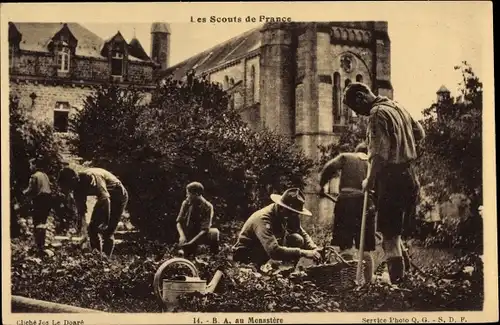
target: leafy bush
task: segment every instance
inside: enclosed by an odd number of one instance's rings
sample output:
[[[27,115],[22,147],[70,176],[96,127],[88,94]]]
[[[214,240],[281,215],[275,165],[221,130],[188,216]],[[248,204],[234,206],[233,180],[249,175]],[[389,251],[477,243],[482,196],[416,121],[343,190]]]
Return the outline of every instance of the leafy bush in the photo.
[[[455,68],[461,70],[463,78],[461,85],[461,98],[451,98],[434,104],[423,111],[424,117],[422,123],[426,133],[426,137],[422,147],[422,153],[419,162],[423,182],[429,189],[429,194],[433,196],[439,201],[446,200],[452,193],[463,193],[471,199],[473,209],[477,209],[482,200],[482,84],[467,63],[463,61],[463,65]]]
[[[51,126],[44,122],[37,121],[26,113],[24,108],[20,107],[18,101],[11,97],[9,103],[10,143],[10,182],[11,204],[11,236],[15,236],[19,235],[19,230],[18,219],[21,215],[25,216],[30,213],[24,209],[19,209],[19,206],[26,206],[26,198],[22,192],[28,185],[31,174],[29,160],[37,157],[46,168],[44,168],[50,179],[53,181],[62,165],[62,159],[60,153],[60,142],[56,137]],[[52,190],[57,190],[54,186]]]
[[[200,181],[205,187],[206,197],[214,204],[217,221],[246,217],[256,208],[269,202],[269,193],[282,191],[288,186],[304,186],[306,178],[313,164],[289,139],[269,131],[254,132],[243,122],[238,112],[228,107],[228,95],[218,86],[205,81],[190,79],[187,83],[167,80],[151,94],[151,102],[145,106],[140,103],[141,97],[136,89],[120,89],[114,86],[105,87],[87,100],[83,108],[73,119],[73,130],[79,134],[79,154],[86,159],[93,159],[93,165],[105,167],[120,177],[130,194],[129,207],[132,223],[146,234],[175,241],[175,219],[185,194],[185,186],[192,181]]]
[[[467,243],[472,248],[482,247],[482,231],[482,227],[467,230],[466,224],[472,224],[477,225],[480,220],[477,210],[478,206],[482,204],[482,189],[483,185],[482,172],[482,83],[465,61],[462,65],[454,68],[461,71],[463,80],[460,86],[461,95],[458,99],[452,97],[438,102],[423,111],[424,117],[422,124],[426,132],[426,138],[422,144],[422,154],[418,161],[418,169],[421,183],[426,186],[426,192],[437,202],[445,202],[453,193],[462,193],[470,199],[472,211],[470,215],[462,218],[466,222],[454,221],[442,227],[435,238],[428,240],[431,242],[445,244],[463,245]],[[457,229],[463,229],[459,235]]]

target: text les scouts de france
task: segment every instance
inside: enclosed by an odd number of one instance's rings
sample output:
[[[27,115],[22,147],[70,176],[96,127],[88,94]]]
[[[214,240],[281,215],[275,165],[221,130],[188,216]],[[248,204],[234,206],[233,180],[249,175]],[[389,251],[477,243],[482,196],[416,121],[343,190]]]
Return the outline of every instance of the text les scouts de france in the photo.
[[[191,16],[190,22],[195,23],[240,23],[244,22],[249,23],[261,23],[284,22],[292,22],[291,17],[274,17],[261,15],[259,16],[254,16],[240,17],[236,16],[232,17],[212,16],[208,17],[197,17]]]

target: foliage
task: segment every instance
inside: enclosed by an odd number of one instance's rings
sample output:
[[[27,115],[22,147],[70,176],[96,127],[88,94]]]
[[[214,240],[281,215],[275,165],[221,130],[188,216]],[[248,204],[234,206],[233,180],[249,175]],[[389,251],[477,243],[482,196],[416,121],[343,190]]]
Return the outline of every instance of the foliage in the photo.
[[[482,91],[482,84],[465,60],[461,66],[454,67],[462,72],[461,98],[451,98],[434,104],[423,111],[424,117],[422,123],[426,133],[426,138],[422,145],[422,154],[419,160],[419,165],[421,173],[421,182],[429,187],[429,194],[439,201],[446,200],[452,193],[463,193],[471,199],[473,210],[477,209],[482,200],[482,110],[483,106]]]
[[[464,221],[456,220],[448,220],[441,225],[436,235],[427,240],[427,244],[448,245],[482,249],[482,227],[481,218],[477,213],[477,207],[482,204],[482,107],[483,103],[482,94],[482,83],[465,60],[462,65],[454,68],[461,71],[463,80],[460,84],[461,97],[457,98],[452,97],[439,101],[423,111],[424,118],[422,124],[426,132],[426,138],[422,144],[422,153],[418,161],[418,167],[421,183],[426,187],[426,193],[436,202],[441,202],[449,200],[453,193],[463,193],[470,199],[471,211],[465,216],[461,216]]]
[[[250,130],[242,120],[238,112],[228,107],[228,96],[220,87],[207,81],[191,79],[186,82],[167,80],[153,91],[150,103],[146,105],[138,104],[140,97],[134,89],[119,89],[113,86],[104,88],[88,99],[84,107],[73,120],[75,132],[79,134],[80,155],[93,160],[94,165],[106,168],[120,177],[130,194],[129,207],[132,222],[145,233],[175,240],[175,219],[185,194],[185,186],[192,181],[199,181],[204,185],[207,199],[213,202],[217,220],[225,220],[248,216],[253,209],[269,202],[269,193],[283,190],[288,186],[303,187],[312,163],[289,139],[267,130],[257,132]]]
[[[231,262],[229,258],[229,246],[225,243],[221,253],[210,259],[204,249],[194,262],[198,269],[201,278],[210,281],[218,268],[224,271],[224,276],[213,294],[190,293],[179,297],[180,303],[176,311],[183,312],[283,312],[308,311],[312,312],[373,311],[440,311],[481,310],[484,298],[483,281],[484,272],[481,258],[474,253],[446,262],[432,265],[423,276],[413,270],[406,281],[397,288],[379,282],[353,290],[341,292],[319,285],[307,278],[293,278],[274,270],[270,272],[258,272],[250,267]],[[112,258],[108,259],[68,244],[56,251],[54,257],[38,259],[31,256],[27,251],[25,243],[15,240],[12,244],[12,292],[17,295],[110,312],[157,312],[162,311],[152,288],[154,274],[161,264],[174,256],[173,250],[162,243],[141,241],[118,244]],[[179,273],[185,274],[180,269],[166,274],[167,278]]]
[[[54,134],[52,127],[46,123],[37,121],[26,112],[25,108],[19,106],[19,102],[15,99],[11,97],[9,101],[10,171],[11,214],[11,223],[12,237],[19,234],[18,220],[21,214],[25,215],[30,212],[23,209],[28,206],[27,198],[21,193],[28,185],[31,174],[29,160],[35,158],[39,159],[50,179],[54,182],[54,178],[62,165],[62,159],[60,153],[60,141]]]
[[[144,94],[134,88],[122,89],[114,85],[107,87],[102,87],[97,91],[88,96],[84,102],[84,108],[71,116],[70,127],[70,131],[77,135],[73,140],[77,150],[77,154],[85,160],[91,160],[97,156],[101,162],[110,162],[128,155],[136,150],[142,145],[134,135],[137,117],[143,108]]]

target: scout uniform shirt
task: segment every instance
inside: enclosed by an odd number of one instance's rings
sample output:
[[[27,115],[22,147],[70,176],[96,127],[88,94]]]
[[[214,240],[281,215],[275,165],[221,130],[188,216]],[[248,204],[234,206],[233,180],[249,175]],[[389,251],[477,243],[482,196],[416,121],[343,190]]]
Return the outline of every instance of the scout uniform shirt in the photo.
[[[98,199],[103,199],[110,198],[109,190],[117,189],[122,186],[121,181],[114,175],[108,171],[104,169],[100,168],[89,168],[81,173],[88,175],[92,178],[91,185],[89,191],[86,195],[96,195]]]
[[[176,222],[181,224],[183,230],[188,240],[196,236],[199,232],[203,230],[208,231],[212,224],[213,216],[214,212],[213,205],[204,198],[205,197],[200,196],[197,200],[190,201],[186,199],[182,203],[180,211],[178,216]]]
[[[35,197],[41,194],[49,194],[51,193],[50,182],[48,177],[45,173],[38,171],[36,171],[30,178],[29,185],[27,190],[27,194],[32,196]]]
[[[416,148],[416,141],[420,140],[421,136],[415,121],[408,112],[393,101],[385,97],[379,96],[372,105],[367,132],[367,143],[370,162],[375,155],[379,155],[386,163],[395,164],[407,163],[416,159],[417,155]]]
[[[359,152],[356,153],[343,153],[326,163],[321,173],[320,180],[320,185],[324,186],[330,178],[331,179],[336,172],[341,171],[339,188],[340,190],[340,196],[363,196],[362,187],[362,183],[367,174],[368,168],[368,157],[365,153]]]
[[[289,220],[286,226],[277,214],[277,204],[270,204],[262,209],[253,213],[245,223],[239,235],[237,242],[234,247],[235,250],[243,250],[255,262],[260,262],[264,263],[271,258],[277,260],[288,260],[296,258],[300,258],[300,248],[296,248],[283,246],[286,235],[290,233],[297,233],[303,237],[305,249],[314,249],[316,246],[310,237],[300,225],[300,220],[298,216],[294,220]]]
[[[104,199],[111,199],[110,190],[123,189],[121,181],[115,176],[107,170],[100,168],[89,168],[78,174],[85,175],[91,178],[91,181],[88,188],[78,188],[75,192],[74,198],[78,210],[81,215],[87,212],[87,204],[86,206],[87,196],[97,196],[98,202]]]

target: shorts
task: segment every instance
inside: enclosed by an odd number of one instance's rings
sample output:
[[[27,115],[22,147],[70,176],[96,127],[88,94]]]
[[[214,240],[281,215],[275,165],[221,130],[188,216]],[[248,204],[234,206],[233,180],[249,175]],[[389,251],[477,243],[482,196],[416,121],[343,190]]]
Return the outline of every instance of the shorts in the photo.
[[[401,235],[406,236],[410,234],[415,227],[416,207],[418,199],[419,187],[415,172],[409,164],[397,164],[384,166],[377,176],[375,191],[376,191],[376,205],[378,224],[378,230],[383,234],[384,238],[390,239]]]
[[[352,248],[354,242],[356,248],[359,249],[362,217],[364,196],[355,196],[349,197],[340,195],[334,209],[334,220],[331,245],[334,246],[339,246],[341,250]],[[376,240],[375,235],[376,231],[375,214],[368,208],[365,226],[364,251],[375,251]]]
[[[33,198],[33,222],[34,226],[42,225],[46,223],[49,215],[52,208],[52,195],[48,193],[42,193]]]

